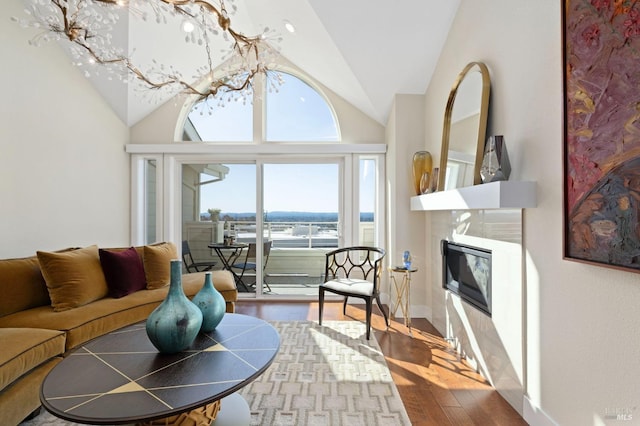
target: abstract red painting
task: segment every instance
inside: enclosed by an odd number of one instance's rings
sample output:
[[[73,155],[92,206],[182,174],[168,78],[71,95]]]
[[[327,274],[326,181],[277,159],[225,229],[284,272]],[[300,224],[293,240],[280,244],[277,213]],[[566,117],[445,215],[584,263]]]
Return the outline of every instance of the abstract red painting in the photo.
[[[564,180],[564,256],[568,259],[605,265],[640,272],[640,0],[566,0],[563,12],[564,38],[564,97],[565,103]]]

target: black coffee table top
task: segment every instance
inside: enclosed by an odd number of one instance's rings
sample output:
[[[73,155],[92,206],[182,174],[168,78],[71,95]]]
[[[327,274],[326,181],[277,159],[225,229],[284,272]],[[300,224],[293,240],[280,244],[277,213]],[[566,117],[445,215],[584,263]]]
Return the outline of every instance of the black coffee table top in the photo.
[[[263,320],[241,314],[225,314],[222,321],[213,332],[199,335],[190,349],[175,355],[160,354],[147,337],[144,322],[132,325],[97,338],[74,351],[51,371],[43,383],[41,390],[41,400],[46,409],[61,418],[75,422],[95,424],[123,424],[166,417],[201,407],[231,394],[249,383],[266,370],[279,350],[280,340],[277,331]]]

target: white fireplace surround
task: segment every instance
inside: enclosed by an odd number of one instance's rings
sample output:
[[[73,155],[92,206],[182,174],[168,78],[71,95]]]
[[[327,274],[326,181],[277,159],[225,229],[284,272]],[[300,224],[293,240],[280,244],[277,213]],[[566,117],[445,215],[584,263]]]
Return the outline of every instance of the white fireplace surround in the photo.
[[[536,182],[520,181],[501,181],[411,197],[411,211],[431,211],[429,241],[431,253],[439,253],[439,242],[444,239],[485,249],[492,251],[492,316],[488,317],[470,305],[462,301],[460,297],[442,288],[442,265],[440,256],[433,256],[430,263],[432,302],[432,323],[473,366],[486,377],[498,391],[519,413],[523,415],[524,387],[524,290],[523,209],[537,207]]]
[[[456,210],[431,212],[431,253],[439,253],[439,246],[442,239],[488,250],[492,252],[492,301],[491,318],[443,287],[442,256],[431,256],[432,323],[470,365],[482,374],[519,413],[523,414],[524,382],[524,293],[524,283],[522,233],[522,221],[523,209],[487,209],[483,210]]]
[[[411,211],[458,210],[512,208],[527,208],[536,207],[537,202],[536,191],[536,183],[527,181],[499,181],[490,183],[431,193],[418,196],[411,197]]]

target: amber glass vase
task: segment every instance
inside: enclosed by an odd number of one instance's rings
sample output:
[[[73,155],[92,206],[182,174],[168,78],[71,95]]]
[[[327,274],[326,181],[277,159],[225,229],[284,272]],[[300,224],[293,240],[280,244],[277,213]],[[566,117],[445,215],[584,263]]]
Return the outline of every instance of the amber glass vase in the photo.
[[[413,154],[413,162],[412,166],[414,189],[416,195],[420,195],[429,192],[430,182],[432,175],[432,163],[433,163],[431,154],[427,151],[419,151]]]

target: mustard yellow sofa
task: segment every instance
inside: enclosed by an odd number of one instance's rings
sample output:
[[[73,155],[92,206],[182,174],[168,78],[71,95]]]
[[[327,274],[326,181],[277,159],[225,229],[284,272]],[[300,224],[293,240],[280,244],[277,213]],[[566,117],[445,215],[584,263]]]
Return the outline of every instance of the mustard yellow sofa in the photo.
[[[89,340],[122,327],[144,320],[164,299],[168,291],[170,259],[176,257],[175,246],[169,242],[154,245],[131,248],[99,249],[95,246],[77,249],[67,249],[56,252],[37,252],[37,255],[25,258],[0,260],[0,425],[17,425],[40,407],[39,390],[44,377],[70,350]],[[227,304],[227,312],[234,312],[238,293],[232,274],[227,271],[212,271],[214,285],[223,296]],[[186,295],[192,297],[202,288],[205,272],[182,274],[182,283]],[[119,262],[126,256],[136,266],[133,271]],[[137,288],[131,284],[130,276],[138,276]],[[113,257],[111,263],[105,260]]]

